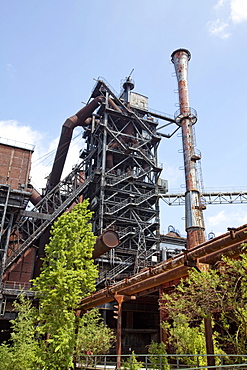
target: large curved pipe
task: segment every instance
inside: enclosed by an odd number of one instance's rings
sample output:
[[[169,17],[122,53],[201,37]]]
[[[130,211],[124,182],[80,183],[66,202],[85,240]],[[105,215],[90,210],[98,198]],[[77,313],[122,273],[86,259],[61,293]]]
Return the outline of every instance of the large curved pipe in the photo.
[[[86,121],[93,112],[100,104],[104,100],[104,96],[98,96],[74,115],[66,120],[63,125],[57,150],[51,173],[48,182],[47,188],[47,192],[54,188],[60,181],[65,162],[72,137],[73,131],[75,127],[80,126],[84,127],[88,125],[90,121]]]

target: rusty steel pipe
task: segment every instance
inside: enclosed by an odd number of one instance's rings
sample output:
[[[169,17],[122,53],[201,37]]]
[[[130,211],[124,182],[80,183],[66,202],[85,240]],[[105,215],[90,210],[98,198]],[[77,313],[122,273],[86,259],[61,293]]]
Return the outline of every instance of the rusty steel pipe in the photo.
[[[190,269],[186,266],[182,265],[180,266],[151,277],[138,283],[134,284],[129,287],[122,289],[121,288],[118,292],[119,294],[128,295],[133,295],[141,291],[155,287],[173,280],[181,278],[188,275],[188,269]]]
[[[188,267],[184,266],[177,267],[178,268],[164,272],[162,274],[129,286],[122,289],[116,289],[117,284],[109,288],[104,289],[104,292],[98,291],[102,293],[100,295],[96,293],[91,296],[86,298],[81,301],[80,309],[85,310],[110,302],[114,300],[114,293],[130,296],[144,290],[157,286],[176,279],[184,277],[188,275]]]
[[[36,205],[43,199],[42,197],[36,189],[32,188],[32,191],[30,199],[29,198],[30,202],[34,205]]]
[[[108,98],[108,103],[110,107],[114,110],[118,111],[118,112],[122,113],[122,111],[109,96]]]
[[[186,223],[185,227],[187,234],[187,248],[190,249],[205,241],[205,237],[204,232],[205,228],[201,204],[200,193],[198,189],[198,181],[197,176],[195,147],[192,126],[196,121],[196,116],[192,115],[189,101],[188,84],[188,63],[191,57],[191,55],[189,51],[185,49],[178,49],[172,53],[171,57],[176,73],[178,84],[180,110],[176,120],[177,124],[181,127],[182,131],[183,150],[185,174],[186,189],[185,198],[185,213]]]
[[[47,188],[47,192],[54,188],[59,182],[61,178],[62,173],[69,148],[72,137],[73,131],[75,127],[80,126],[84,127],[91,123],[87,120],[88,118],[104,99],[102,96],[98,96],[74,115],[66,120],[63,125],[58,146],[53,165],[52,170],[48,182]]]
[[[94,248],[93,255],[93,259],[95,259],[99,257],[103,254],[109,251],[113,248],[117,247],[119,243],[119,237],[117,233],[115,231],[111,230],[105,230],[98,238],[97,236],[96,242]]]

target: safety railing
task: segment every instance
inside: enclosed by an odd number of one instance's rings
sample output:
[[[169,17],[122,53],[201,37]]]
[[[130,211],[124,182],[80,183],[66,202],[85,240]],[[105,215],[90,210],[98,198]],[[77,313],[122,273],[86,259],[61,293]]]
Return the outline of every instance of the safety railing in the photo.
[[[2,283],[2,293],[6,295],[12,295],[17,296],[22,293],[23,293],[27,296],[32,296],[36,293],[33,291],[31,291],[31,283],[29,282],[21,282],[11,281],[7,281]]]
[[[213,355],[197,354],[172,354],[160,355],[156,354],[152,355],[139,354],[137,355],[132,352],[132,354],[126,355],[121,355],[120,358],[115,355],[99,355],[97,356],[90,354],[81,355],[76,357],[76,369],[91,369],[110,370],[120,368],[126,370],[171,370],[175,369],[184,370],[215,369],[225,370],[236,369],[242,370],[247,369],[247,355],[225,355],[217,354]],[[214,357],[215,365],[207,365],[208,359],[210,357]]]

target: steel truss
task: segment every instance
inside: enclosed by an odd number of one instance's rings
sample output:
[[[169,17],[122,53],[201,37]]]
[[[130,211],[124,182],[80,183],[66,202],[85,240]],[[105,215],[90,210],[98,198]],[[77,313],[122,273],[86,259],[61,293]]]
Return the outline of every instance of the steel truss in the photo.
[[[213,204],[211,205],[228,204],[240,204],[247,203],[247,191],[214,191],[210,192],[208,191],[204,191],[201,195],[201,199],[203,204],[208,205]],[[185,203],[185,194],[183,193],[174,194],[165,193],[167,194],[162,194],[161,197],[164,201],[166,203],[171,206],[184,205]]]
[[[83,188],[87,186],[91,179],[89,177],[85,182],[81,172],[80,166],[78,166],[62,181],[55,187],[30,211],[23,211],[19,219],[11,230],[10,236],[8,239],[8,254],[4,268],[6,271],[30,246],[35,247],[35,243],[48,227],[64,212],[65,212],[72,203],[77,201],[82,192]]]

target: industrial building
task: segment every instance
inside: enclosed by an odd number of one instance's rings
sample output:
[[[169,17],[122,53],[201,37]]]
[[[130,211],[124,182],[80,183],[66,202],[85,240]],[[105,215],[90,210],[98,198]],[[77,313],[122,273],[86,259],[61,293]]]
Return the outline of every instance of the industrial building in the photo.
[[[99,269],[96,294],[82,300],[81,310],[99,306],[107,324],[118,331],[117,352],[128,353],[133,350],[137,353],[144,353],[148,344],[153,340],[158,342],[163,339],[160,327],[161,315],[157,306],[161,293],[175,284],[188,273],[188,269],[198,264],[209,264],[220,258],[222,250],[239,253],[241,242],[247,238],[243,227],[206,242],[203,217],[207,196],[201,191],[199,171],[201,158],[195,148],[193,127],[197,120],[196,111],[190,107],[187,82],[187,73],[190,54],[188,50],[178,49],[172,55],[178,82],[180,109],[172,116],[150,110],[147,97],[134,92],[134,82],[130,74],[124,82],[121,91],[118,95],[104,79],[98,79],[86,105],[63,124],[59,143],[50,176],[42,194],[32,187],[29,178],[33,148],[9,141],[0,143],[0,176],[1,254],[0,341],[7,339],[9,332],[9,319],[13,318],[12,302],[23,288],[30,296],[30,280],[39,274],[45,245],[48,240],[51,225],[58,217],[84,198],[90,198],[90,207],[94,212],[92,222],[94,233],[97,237],[93,257]],[[162,169],[158,159],[158,149],[161,140],[169,140],[178,129],[182,131],[183,149],[186,186],[184,197],[187,239],[182,238],[171,225],[166,235],[160,235],[160,220],[159,203],[161,198],[169,199],[167,180],[160,177]],[[60,180],[74,128],[78,126],[83,127],[84,146],[80,153],[81,161],[66,178]],[[114,319],[114,302],[118,304],[119,320]],[[171,125],[172,134],[165,134],[162,129]]]

